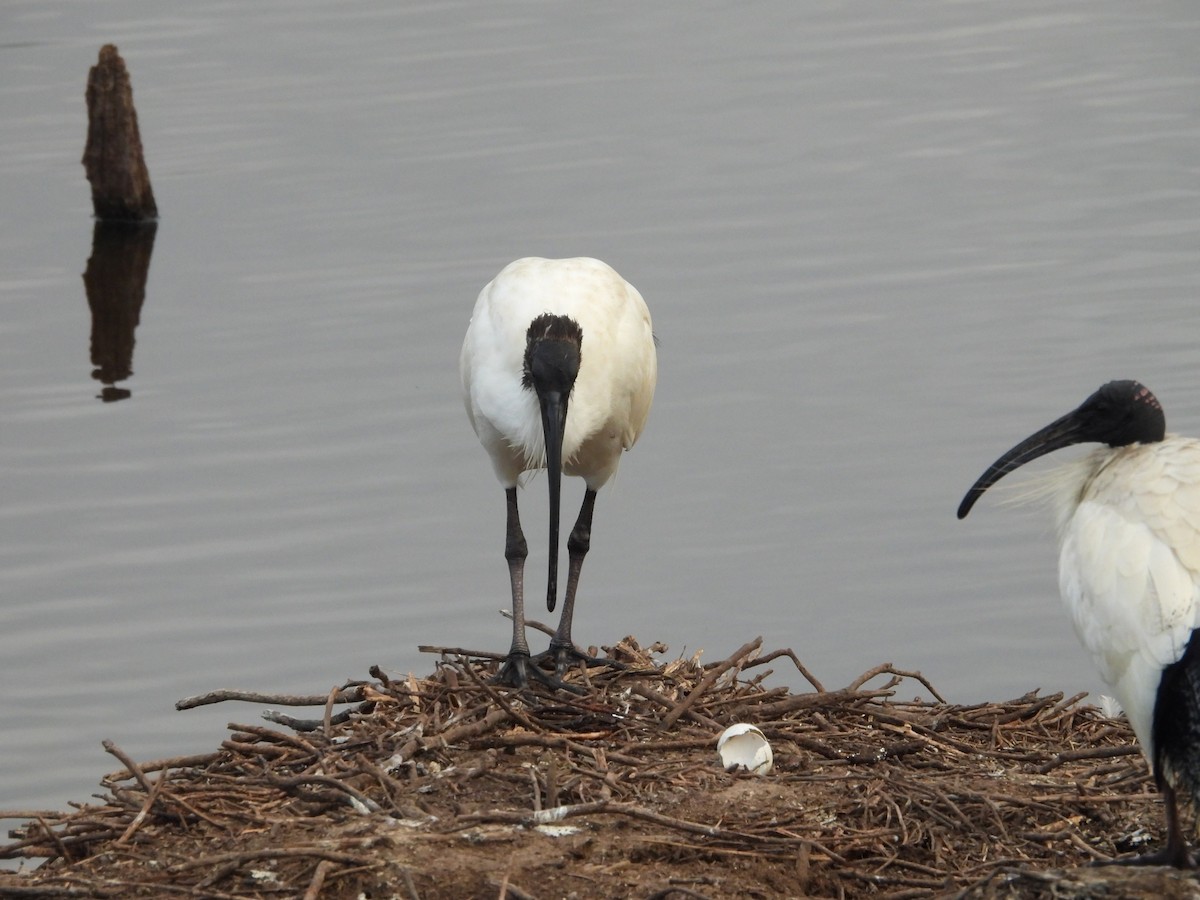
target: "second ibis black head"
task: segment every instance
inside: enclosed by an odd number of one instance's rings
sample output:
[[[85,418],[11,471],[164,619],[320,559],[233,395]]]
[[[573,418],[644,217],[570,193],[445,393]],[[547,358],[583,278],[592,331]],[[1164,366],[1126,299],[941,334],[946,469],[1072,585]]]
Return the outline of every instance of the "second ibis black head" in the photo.
[[[1143,385],[1132,379],[1108,382],[1086,399],[1080,406],[1041,429],[1009,450],[992,464],[966,493],[957,511],[958,519],[964,518],[981,495],[1000,478],[1024,464],[1056,450],[1073,444],[1095,442],[1117,447],[1138,443],[1150,443],[1162,441],[1165,435],[1165,417],[1159,400]]]

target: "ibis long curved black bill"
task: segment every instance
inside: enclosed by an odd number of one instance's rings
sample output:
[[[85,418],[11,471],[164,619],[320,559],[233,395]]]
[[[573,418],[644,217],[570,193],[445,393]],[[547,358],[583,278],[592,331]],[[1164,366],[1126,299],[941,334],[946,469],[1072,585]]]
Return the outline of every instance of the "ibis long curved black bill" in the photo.
[[[1093,439],[1083,433],[1084,423],[1079,419],[1078,410],[1073,410],[1026,438],[994,461],[965,494],[957,510],[958,519],[965,518],[975,503],[986,490],[1005,475],[1031,461],[1061,448]]]
[[[563,438],[568,406],[568,395],[555,391],[539,392],[549,490],[549,562],[547,584],[547,610],[553,612],[556,606],[560,519],[561,461]]]

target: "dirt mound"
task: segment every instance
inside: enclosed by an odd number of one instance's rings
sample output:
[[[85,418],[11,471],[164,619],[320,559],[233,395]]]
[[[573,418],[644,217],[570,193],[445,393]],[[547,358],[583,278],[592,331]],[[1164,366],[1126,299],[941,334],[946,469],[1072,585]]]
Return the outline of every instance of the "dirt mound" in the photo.
[[[0,897],[416,898],[511,897],[619,897],[652,898],[788,897],[1182,897],[1200,894],[1191,875],[1160,869],[1080,866],[1158,843],[1162,808],[1126,725],[1060,694],[969,706],[945,704],[920,675],[880,665],[841,690],[826,690],[787,649],[761,656],[757,639],[720,662],[702,666],[697,658],[659,662],[664,646],[645,648],[629,637],[605,652],[625,668],[596,667],[568,676],[584,693],[514,692],[487,684],[496,663],[445,653],[429,678],[394,678],[372,668],[373,681],[347,683],[326,697],[282,698],[220,692],[180,703],[185,706],[231,699],[324,705],[324,716],[307,721],[268,712],[272,727],[231,723],[231,736],[213,754],[136,764],[108,745],[126,768],[103,778],[104,802],[64,812],[7,811],[0,816],[24,820],[0,856],[46,858],[32,872],[0,873]],[[756,723],[775,748],[775,769],[765,776],[724,772],[715,755],[716,735],[738,721]],[[769,661],[794,666],[813,686],[811,693],[766,686]],[[931,699],[898,700],[899,691]]]

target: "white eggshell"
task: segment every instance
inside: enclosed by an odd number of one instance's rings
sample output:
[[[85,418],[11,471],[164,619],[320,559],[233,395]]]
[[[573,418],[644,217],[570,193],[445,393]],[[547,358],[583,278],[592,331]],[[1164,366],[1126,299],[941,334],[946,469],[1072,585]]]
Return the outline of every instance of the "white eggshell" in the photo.
[[[725,729],[718,738],[717,750],[722,766],[727,770],[745,769],[755,774],[764,775],[771,771],[773,764],[773,753],[770,745],[760,729],[749,723],[737,723]]]

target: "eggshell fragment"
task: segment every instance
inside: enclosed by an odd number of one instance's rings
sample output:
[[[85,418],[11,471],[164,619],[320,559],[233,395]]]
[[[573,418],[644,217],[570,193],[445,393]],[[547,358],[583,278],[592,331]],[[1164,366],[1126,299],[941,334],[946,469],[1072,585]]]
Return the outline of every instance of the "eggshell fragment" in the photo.
[[[764,775],[770,772],[773,766],[773,753],[770,745],[760,729],[749,723],[737,723],[725,729],[717,740],[717,752],[723,767],[728,771],[743,769],[758,775]]]

